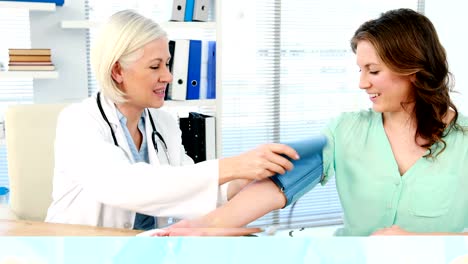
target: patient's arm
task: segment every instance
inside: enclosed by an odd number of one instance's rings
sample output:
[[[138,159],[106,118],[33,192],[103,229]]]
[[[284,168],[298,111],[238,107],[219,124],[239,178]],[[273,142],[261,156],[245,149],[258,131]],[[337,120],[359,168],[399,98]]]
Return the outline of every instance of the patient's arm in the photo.
[[[249,184],[253,181],[252,180],[244,179],[235,179],[237,180],[230,181],[228,186],[227,197],[228,201],[230,200],[243,189]]]
[[[253,182],[247,186],[230,200],[230,201],[206,215],[196,219],[190,220],[183,220],[168,228],[185,227],[241,227],[255,220],[273,210],[283,208],[286,203],[286,198],[276,185],[270,179],[263,179],[263,180]]]

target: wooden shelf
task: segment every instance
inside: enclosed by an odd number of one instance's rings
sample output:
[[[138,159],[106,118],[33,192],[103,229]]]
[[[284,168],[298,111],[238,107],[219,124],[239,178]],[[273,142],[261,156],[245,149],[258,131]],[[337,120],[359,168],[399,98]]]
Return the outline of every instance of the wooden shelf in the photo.
[[[49,3],[31,2],[27,2],[7,1],[0,1],[0,8],[11,8],[28,9],[31,11],[55,11],[56,7],[55,3]]]
[[[188,100],[182,101],[170,100],[166,100],[164,103],[164,107],[172,107],[191,106],[215,106],[216,104],[216,99],[202,99],[198,100]]]
[[[60,76],[59,75],[57,71],[0,71],[0,79],[5,78],[18,78],[22,79],[24,78],[43,79],[56,79]]]
[[[168,30],[175,29],[216,29],[216,22],[165,22],[160,24],[164,29]],[[71,29],[84,29],[97,27],[103,23],[99,21],[81,20],[64,20],[60,23],[62,28]]]

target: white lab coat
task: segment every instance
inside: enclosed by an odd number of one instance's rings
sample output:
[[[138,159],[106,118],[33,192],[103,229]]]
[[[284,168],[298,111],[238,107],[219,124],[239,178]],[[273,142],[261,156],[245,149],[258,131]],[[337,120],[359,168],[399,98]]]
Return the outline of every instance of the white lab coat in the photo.
[[[218,160],[207,161],[196,164],[187,156],[181,142],[181,132],[175,119],[163,110],[150,109],[156,128],[166,142],[171,166],[160,165],[152,141],[152,128],[147,114],[146,117],[146,134],[150,163],[135,163],[116,113],[116,106],[108,99],[101,95],[101,101],[103,109],[114,130],[119,147],[115,146],[111,134],[110,129],[100,113],[95,97],[87,98],[83,102],[69,106],[60,113],[57,125],[55,147],[55,168],[53,184],[53,201],[48,210],[46,221],[51,222],[122,228],[133,228],[135,212],[162,217],[191,218],[205,214],[216,208],[218,199],[226,200],[226,186],[218,188]]]

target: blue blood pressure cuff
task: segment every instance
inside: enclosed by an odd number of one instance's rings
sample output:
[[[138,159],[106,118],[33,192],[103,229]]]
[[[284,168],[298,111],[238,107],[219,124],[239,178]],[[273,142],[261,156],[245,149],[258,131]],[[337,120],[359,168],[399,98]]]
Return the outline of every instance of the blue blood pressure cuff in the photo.
[[[299,161],[290,159],[294,166],[294,168],[282,175],[277,174],[269,178],[279,187],[286,197],[287,201],[285,207],[294,202],[314,187],[321,181],[323,173],[323,162],[322,151],[326,144],[327,140],[325,136],[320,135],[296,141],[288,142],[284,142],[284,144],[288,145],[296,150],[300,157]]]

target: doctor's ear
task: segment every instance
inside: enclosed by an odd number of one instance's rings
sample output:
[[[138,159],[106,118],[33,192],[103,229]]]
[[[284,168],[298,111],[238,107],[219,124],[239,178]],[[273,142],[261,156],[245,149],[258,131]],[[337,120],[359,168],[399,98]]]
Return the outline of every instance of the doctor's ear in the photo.
[[[112,68],[111,75],[113,79],[116,83],[121,84],[123,81],[122,72],[122,68],[119,62],[118,61],[116,61]]]

